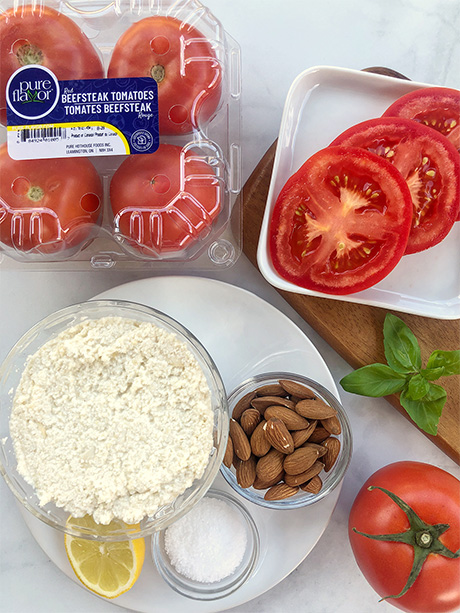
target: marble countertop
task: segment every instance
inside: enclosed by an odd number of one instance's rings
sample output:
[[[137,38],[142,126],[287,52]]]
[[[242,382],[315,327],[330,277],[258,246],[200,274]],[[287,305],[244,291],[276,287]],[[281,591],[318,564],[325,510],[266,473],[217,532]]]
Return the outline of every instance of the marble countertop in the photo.
[[[293,79],[306,68],[317,65],[327,65],[358,69],[371,66],[387,66],[417,81],[460,88],[460,6],[456,0],[348,0],[327,0],[315,3],[303,0],[208,0],[207,5],[241,46],[243,67],[242,126],[243,180],[247,178],[261,157],[277,136],[285,97]],[[358,569],[349,546],[346,529],[348,514],[354,498],[364,481],[377,469],[391,462],[408,459],[434,464],[460,477],[460,469],[384,400],[356,397],[343,392],[341,396],[351,420],[355,443],[354,454],[329,525],[313,550],[297,569],[268,592],[232,610],[239,613],[283,613],[291,608],[310,613],[383,613],[395,610],[389,603],[380,603]],[[112,602],[99,599],[72,581],[47,558],[30,533],[6,484],[0,480],[0,574],[1,610],[7,613],[113,613],[125,611],[122,599]],[[147,277],[152,273],[111,271],[67,274],[0,270],[0,360],[27,329],[42,317],[61,307],[86,299],[131,280]],[[295,312],[249,263],[244,255],[231,269],[205,274],[247,289],[268,301],[293,320],[316,345],[337,382],[351,369]],[[152,613],[155,609],[155,597],[152,593]]]

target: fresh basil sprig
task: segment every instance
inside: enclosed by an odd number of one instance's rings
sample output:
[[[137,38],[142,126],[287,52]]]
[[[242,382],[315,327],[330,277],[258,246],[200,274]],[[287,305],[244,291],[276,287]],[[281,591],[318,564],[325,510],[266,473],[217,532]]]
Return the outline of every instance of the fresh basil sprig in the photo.
[[[439,421],[446,399],[446,391],[442,387],[431,382],[443,376],[460,374],[460,350],[450,351],[433,351],[428,360],[425,368],[423,368],[419,343],[409,327],[395,315],[388,313],[385,318],[383,330],[385,356],[387,364],[376,363],[362,367],[345,376],[340,382],[345,391],[365,396],[378,397],[400,393],[399,399],[402,406],[419,428],[432,435],[436,435]]]

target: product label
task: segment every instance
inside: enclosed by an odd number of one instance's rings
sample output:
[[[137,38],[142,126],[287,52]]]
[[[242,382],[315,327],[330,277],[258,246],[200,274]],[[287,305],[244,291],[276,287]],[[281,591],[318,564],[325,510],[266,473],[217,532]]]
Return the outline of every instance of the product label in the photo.
[[[44,159],[64,157],[121,155],[153,153],[159,146],[157,82],[151,78],[102,79],[58,81],[53,72],[43,66],[31,65],[18,69],[11,77],[6,87],[7,107],[8,154],[14,159]]]

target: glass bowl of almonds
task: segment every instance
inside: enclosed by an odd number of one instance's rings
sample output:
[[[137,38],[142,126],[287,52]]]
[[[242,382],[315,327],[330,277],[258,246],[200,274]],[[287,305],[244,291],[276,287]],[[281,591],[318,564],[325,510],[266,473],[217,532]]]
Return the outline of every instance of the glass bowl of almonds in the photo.
[[[310,505],[322,499],[341,483],[349,464],[352,451],[352,438],[349,420],[339,400],[332,393],[319,383],[301,375],[284,372],[273,372],[257,375],[245,381],[231,393],[228,400],[231,417],[228,443],[221,470],[222,475],[234,490],[251,502],[273,509],[291,509]]]

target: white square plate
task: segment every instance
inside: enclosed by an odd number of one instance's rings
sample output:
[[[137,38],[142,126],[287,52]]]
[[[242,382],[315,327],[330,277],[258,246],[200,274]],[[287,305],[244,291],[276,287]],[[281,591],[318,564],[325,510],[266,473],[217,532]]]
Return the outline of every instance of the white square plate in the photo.
[[[268,282],[276,288],[296,293],[371,305],[440,319],[460,319],[460,222],[456,223],[447,237],[439,244],[423,252],[404,256],[391,273],[379,283],[368,289],[354,294],[336,296],[312,291],[297,286],[283,279],[273,267],[267,247],[269,222],[278,194],[289,177],[315,152],[327,146],[344,130],[361,121],[380,116],[393,101],[410,91],[431,85],[355,70],[331,67],[314,67],[303,72],[295,79],[288,93],[283,113],[270,186],[258,246],[258,264],[261,272]]]

